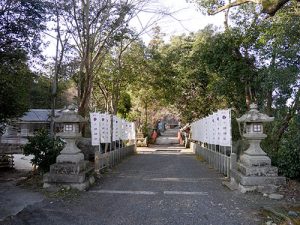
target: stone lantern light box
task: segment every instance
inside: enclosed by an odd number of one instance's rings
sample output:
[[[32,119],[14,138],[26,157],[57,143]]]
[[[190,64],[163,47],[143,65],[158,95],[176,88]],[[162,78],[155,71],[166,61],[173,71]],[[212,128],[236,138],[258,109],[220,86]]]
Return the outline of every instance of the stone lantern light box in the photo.
[[[263,127],[263,123],[270,122],[274,121],[274,117],[270,117],[267,115],[259,112],[256,104],[251,104],[250,106],[250,110],[240,118],[237,118],[238,123],[243,123],[245,127],[243,135],[244,138],[249,142],[250,146],[244,153],[244,154],[249,155],[262,156],[266,156],[267,154],[261,149],[260,144],[261,140],[265,139],[268,136],[262,132],[264,131]],[[270,160],[268,156],[268,158],[264,158],[268,161],[268,164]]]
[[[77,133],[80,137],[81,129],[80,131],[81,125],[82,123],[86,122],[86,120],[75,112],[75,110],[67,110],[63,112],[61,116],[55,119],[55,123],[60,125],[61,129],[62,128],[58,134],[57,135],[59,136],[63,134],[61,133]],[[65,136],[64,134],[63,136]]]
[[[263,127],[262,123],[246,123],[246,126],[247,130],[246,128],[247,133],[263,133]]]
[[[55,123],[60,125],[61,128],[62,126],[61,132],[57,133],[57,136],[61,137],[66,143],[66,144],[65,148],[61,151],[61,153],[57,158],[56,162],[67,162],[76,163],[80,161],[80,160],[84,160],[84,156],[81,152],[81,150],[77,147],[75,143],[77,138],[81,137],[80,125],[85,122],[87,121],[82,117],[76,113],[74,108],[68,108],[70,109],[64,111],[61,116],[55,119]]]

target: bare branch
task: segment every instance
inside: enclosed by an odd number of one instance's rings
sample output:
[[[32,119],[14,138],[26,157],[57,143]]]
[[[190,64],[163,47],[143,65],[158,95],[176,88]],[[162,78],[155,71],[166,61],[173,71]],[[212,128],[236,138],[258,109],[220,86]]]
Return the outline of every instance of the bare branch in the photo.
[[[215,15],[225,10],[233,7],[238,6],[243,4],[252,2],[258,4],[262,2],[259,0],[237,0],[237,1],[230,3],[227,4],[221,7],[220,7],[214,11],[209,11],[208,14],[211,15]]]

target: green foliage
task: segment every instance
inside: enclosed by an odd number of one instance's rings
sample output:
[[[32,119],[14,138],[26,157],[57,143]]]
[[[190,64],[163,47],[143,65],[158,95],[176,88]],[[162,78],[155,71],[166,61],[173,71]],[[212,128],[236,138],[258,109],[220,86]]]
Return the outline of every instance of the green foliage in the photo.
[[[300,126],[299,115],[292,120],[288,130],[284,135],[280,142],[279,148],[277,152],[277,154],[274,158],[276,159],[274,163],[279,167],[279,172],[284,175],[291,178],[295,178],[300,177]],[[298,120],[297,122],[297,118],[298,116]]]
[[[31,85],[30,92],[30,108],[47,109],[51,108],[51,87],[53,80],[47,77],[40,75],[42,76],[35,76],[35,77]],[[71,81],[60,80],[58,84],[58,89],[56,95],[56,108],[64,108],[62,107],[69,105],[67,97],[64,93],[67,89],[71,87]]]
[[[16,117],[22,115],[28,109],[29,101],[29,95],[30,85],[32,82],[32,74],[29,69],[26,63],[26,57],[24,51],[0,52],[0,58],[1,62],[0,67],[0,123],[8,119]]]
[[[141,128],[141,132],[143,133],[144,137],[148,137],[148,141],[150,139],[151,135],[152,129],[149,124],[145,123],[144,123]]]
[[[102,68],[96,75],[94,79],[93,92],[93,96],[92,100],[94,108],[114,114],[120,113],[124,116],[129,113],[128,109],[131,108],[129,101],[130,96],[127,93],[138,83],[143,79],[145,79],[145,63],[144,48],[143,44],[138,41],[129,39],[125,39],[112,48],[112,50],[103,63]]]
[[[131,98],[129,94],[127,93],[122,93],[119,103],[118,110],[118,114],[120,114],[122,118],[127,118],[127,116],[130,111],[132,107]]]
[[[45,29],[46,14],[48,9],[46,1],[38,0],[17,0],[12,2],[11,0],[1,0],[0,3],[0,52],[9,52],[13,50],[21,49],[27,53],[35,54],[39,52],[39,47],[41,43],[40,35],[42,34],[39,32]]]
[[[30,85],[32,82],[33,75],[28,66],[28,55],[35,56],[39,53],[39,47],[41,43],[40,34],[41,36],[41,31],[45,29],[44,23],[46,19],[45,13],[47,9],[45,1],[33,0],[18,0],[14,1],[6,0],[2,0],[0,3],[0,69],[0,123],[8,119],[22,115],[29,108],[29,95]]]
[[[56,161],[56,157],[58,156],[64,145],[63,141],[58,138],[54,138],[50,136],[46,130],[39,130],[33,137],[29,137],[29,142],[25,145],[23,149],[25,155],[33,155],[34,157],[31,161],[33,165],[34,165],[38,166],[38,170],[42,172],[46,172],[50,170],[50,165],[54,164]]]
[[[30,92],[30,108],[44,109],[48,109],[51,108],[51,79],[50,79],[46,77],[40,76],[38,78],[37,76],[32,84]]]
[[[183,122],[190,122],[197,118],[203,117],[219,108],[233,107],[239,110],[243,109],[242,105],[245,103],[245,87],[246,81],[242,82],[241,73],[251,77],[252,72],[251,63],[239,53],[239,44],[235,39],[233,33],[217,33],[213,26],[209,26],[195,34],[187,36],[180,36],[172,38],[170,43],[164,45],[160,44],[157,48],[151,48],[152,59],[151,60],[151,66],[155,69],[153,85],[156,92],[155,97],[161,101],[167,101],[169,105],[173,105],[179,112]]]
[[[139,121],[139,120],[141,117],[141,112],[136,110],[131,110],[127,116],[127,120],[130,121]]]

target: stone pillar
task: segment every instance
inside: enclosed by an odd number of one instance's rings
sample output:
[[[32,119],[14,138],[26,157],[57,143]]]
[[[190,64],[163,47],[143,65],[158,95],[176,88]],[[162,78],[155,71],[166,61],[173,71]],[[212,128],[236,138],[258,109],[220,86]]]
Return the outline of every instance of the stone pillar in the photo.
[[[231,177],[233,181],[237,182],[239,187],[240,191],[244,193],[248,191],[257,191],[265,193],[271,193],[275,192],[279,186],[284,185],[286,181],[285,177],[278,177],[278,168],[271,166],[271,159],[267,155],[261,148],[260,143],[267,135],[263,133],[263,122],[271,122],[274,118],[268,116],[259,112],[256,105],[252,104],[250,110],[244,115],[236,120],[240,123],[244,123],[245,130],[243,136],[249,143],[249,147],[241,156],[236,168],[234,167],[231,168]]]
[[[93,169],[86,160],[84,162],[84,156],[79,148],[75,144],[77,138],[81,136],[80,129],[80,123],[85,122],[85,120],[74,111],[74,109],[63,111],[61,116],[55,119],[55,122],[63,125],[63,131],[57,134],[60,137],[65,140],[66,144],[64,148],[60,153],[56,159],[56,163],[50,166],[50,172],[44,175],[43,180],[44,184],[44,188],[55,187],[60,186],[72,188],[80,190],[86,190],[95,181],[93,175]]]
[[[235,170],[237,167],[237,155],[235,153],[231,153],[230,158],[230,170]]]

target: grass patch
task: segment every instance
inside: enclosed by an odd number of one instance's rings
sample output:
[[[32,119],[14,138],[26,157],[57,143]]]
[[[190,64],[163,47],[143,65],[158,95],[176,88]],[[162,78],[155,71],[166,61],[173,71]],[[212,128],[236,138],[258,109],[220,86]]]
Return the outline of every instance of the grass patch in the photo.
[[[57,190],[53,191],[49,191],[51,192],[45,190],[44,193],[48,198],[62,199],[65,200],[74,200],[80,197],[81,193],[79,190],[70,188],[68,187],[58,187]]]
[[[19,180],[16,185],[35,190],[39,190],[43,188],[43,175],[31,172],[27,174],[26,178]]]
[[[36,174],[32,172],[31,171],[26,178],[21,180],[17,182],[17,185],[22,187],[28,189],[40,192],[46,196],[46,197],[51,198],[67,200],[72,200],[78,198],[80,195],[80,191],[79,191],[75,189],[71,189],[70,187],[66,187],[60,186],[54,188],[46,189],[43,188],[43,175],[41,174]]]
[[[261,209],[260,213],[265,222],[272,221],[272,223],[274,223],[278,225],[300,225],[300,206],[284,206],[286,207],[277,208],[273,208],[265,207]],[[296,215],[298,216],[293,216],[289,215],[290,210],[298,214]]]

